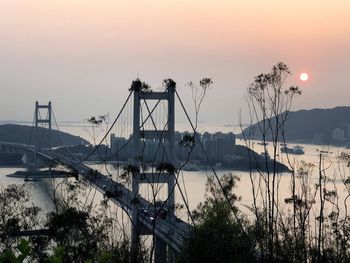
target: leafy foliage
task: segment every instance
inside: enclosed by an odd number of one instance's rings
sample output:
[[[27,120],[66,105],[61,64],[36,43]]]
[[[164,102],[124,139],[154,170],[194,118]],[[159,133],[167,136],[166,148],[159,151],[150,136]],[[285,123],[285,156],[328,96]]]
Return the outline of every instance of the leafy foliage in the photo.
[[[0,263],[8,263],[6,262],[15,263],[21,263],[25,261],[31,253],[32,249],[30,246],[30,242],[24,239],[20,239],[18,246],[17,244],[17,249],[18,253],[16,253],[12,250],[8,249],[6,249],[2,256],[0,253]]]
[[[132,81],[131,88],[130,86],[129,91],[138,91],[147,92],[151,91],[151,87],[146,83],[141,81],[141,80],[137,78],[136,80]]]
[[[173,79],[167,78],[169,79],[164,79],[163,81],[163,85],[165,88],[174,89],[175,89],[176,85],[176,83]]]
[[[194,217],[197,223],[191,236],[187,241],[185,246],[179,258],[179,262],[251,262],[254,258],[254,246],[251,238],[244,230],[249,230],[248,221],[241,217],[237,220],[232,211],[232,204],[236,211],[235,202],[240,199],[232,192],[238,178],[230,173],[220,178],[224,193],[211,176],[208,180],[206,190],[207,196],[205,201],[198,206],[194,213]],[[227,201],[227,195],[230,201],[230,205]]]
[[[177,171],[177,170],[171,163],[165,162],[161,162],[163,163],[159,163],[156,167],[156,171],[159,172],[163,172],[165,171],[169,173],[176,173]]]
[[[23,185],[8,185],[10,186],[0,188],[0,251],[4,249],[10,249],[18,240],[17,235],[20,231],[29,230],[35,228],[38,224],[38,219],[37,217],[40,210],[39,208],[31,205],[30,200],[29,190]]]
[[[0,245],[0,262],[9,262],[13,263],[28,262],[51,262],[55,263],[72,262],[130,262],[131,259],[136,259],[136,262],[146,262],[146,253],[141,246],[139,250],[131,252],[129,241],[124,238],[120,241],[114,242],[115,239],[113,230],[113,218],[107,216],[108,201],[103,203],[99,210],[90,205],[81,205],[81,200],[77,197],[83,193],[80,191],[82,186],[72,181],[66,180],[62,185],[68,193],[65,198],[61,195],[62,200],[57,199],[58,204],[57,210],[49,213],[45,222],[39,222],[38,208],[30,206],[30,196],[27,186],[23,185],[11,185],[0,190],[0,236],[1,240]],[[27,230],[32,230],[44,227],[48,230],[48,237],[35,236],[24,239],[17,237],[21,236],[20,231]]]

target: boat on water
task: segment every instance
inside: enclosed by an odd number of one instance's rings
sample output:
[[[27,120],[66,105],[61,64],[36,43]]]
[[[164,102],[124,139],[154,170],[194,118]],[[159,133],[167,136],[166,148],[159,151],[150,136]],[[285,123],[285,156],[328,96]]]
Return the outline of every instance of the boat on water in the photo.
[[[39,179],[35,178],[29,178],[27,177],[23,180],[26,182],[32,182],[41,181]]]
[[[289,147],[286,145],[285,145],[280,148],[280,149],[282,153],[286,153],[300,155],[305,153],[304,148],[301,146],[297,145],[293,147]]]
[[[184,171],[199,171],[199,168],[197,164],[189,163],[187,163],[183,168]]]
[[[262,157],[267,160],[271,160],[271,158],[268,152],[266,151],[267,152],[263,152],[259,155]]]
[[[265,142],[261,141],[263,142],[259,142],[256,144],[266,146],[268,145],[268,142]]]

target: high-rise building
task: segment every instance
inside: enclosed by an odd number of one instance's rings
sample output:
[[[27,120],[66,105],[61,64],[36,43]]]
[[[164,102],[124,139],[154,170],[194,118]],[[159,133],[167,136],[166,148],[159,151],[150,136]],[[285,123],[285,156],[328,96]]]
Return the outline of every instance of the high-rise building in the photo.
[[[236,143],[236,138],[235,134],[234,134],[231,132],[227,134],[225,134],[225,155],[230,155],[234,154],[234,146]]]
[[[216,140],[212,139],[205,139],[203,140],[204,150],[207,157],[210,162],[214,162],[217,161],[217,144]]]
[[[115,134],[111,134],[110,139],[110,146],[112,155],[112,159],[115,160],[122,161],[126,161],[131,155],[131,145],[126,138],[119,137],[115,137]]]
[[[345,134],[344,130],[343,130],[339,128],[335,128],[332,132],[332,140],[337,141],[344,141],[345,139]]]
[[[207,140],[212,139],[212,135],[210,133],[206,132],[205,131],[202,135],[202,139],[205,140]]]
[[[226,152],[225,137],[219,137],[217,138],[216,139],[217,156],[217,161],[222,161],[224,160],[225,152]]]

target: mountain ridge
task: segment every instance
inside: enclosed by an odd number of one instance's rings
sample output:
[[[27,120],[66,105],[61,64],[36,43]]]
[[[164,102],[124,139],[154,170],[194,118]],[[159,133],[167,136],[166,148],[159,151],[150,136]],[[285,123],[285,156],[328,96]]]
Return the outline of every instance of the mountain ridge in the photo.
[[[0,141],[4,142],[8,142],[26,144],[34,144],[35,138],[34,127],[26,125],[10,124],[2,124],[0,127]],[[78,136],[68,133],[56,130],[51,130],[50,143],[51,147],[54,147],[66,145],[89,144],[89,142],[82,138]],[[41,147],[48,147],[49,145],[48,129],[46,128],[38,127],[38,140]]]
[[[330,109],[315,108],[308,110],[306,109],[290,112],[284,127],[285,133],[285,140],[290,141],[323,144],[350,145],[350,106],[338,106]],[[259,123],[256,123],[247,127],[243,132],[247,137],[250,132],[253,132],[253,136],[250,137],[256,139],[261,139],[262,137],[258,127]],[[275,118],[271,118],[272,125],[276,124]],[[271,134],[267,134],[267,139],[271,139]],[[338,135],[335,135],[335,129],[337,129]]]

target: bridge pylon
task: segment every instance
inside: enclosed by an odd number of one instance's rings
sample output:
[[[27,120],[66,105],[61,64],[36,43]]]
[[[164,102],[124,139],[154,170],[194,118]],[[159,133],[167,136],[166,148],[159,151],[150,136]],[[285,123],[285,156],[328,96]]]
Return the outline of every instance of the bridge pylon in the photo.
[[[141,167],[143,155],[143,146],[146,139],[153,140],[157,140],[164,145],[164,152],[166,156],[166,162],[170,167],[174,167],[174,155],[175,111],[175,95],[176,83],[170,79],[166,83],[166,90],[163,92],[149,92],[142,88],[142,83],[139,79],[132,82],[133,97],[133,137],[131,165],[137,168],[132,175],[132,187],[133,197],[135,201],[131,217],[132,221],[131,228],[131,239],[134,246],[138,245],[140,233],[144,233],[141,228],[138,218],[140,208],[137,201],[139,194],[139,190],[140,184],[158,184],[163,183],[167,184],[167,199],[164,205],[167,211],[166,220],[170,222],[169,235],[172,235],[172,224],[171,220],[174,220],[175,198],[175,174],[174,170],[168,169],[161,172],[149,172],[141,171]],[[163,101],[167,102],[167,122],[166,129],[159,130],[155,127],[150,130],[144,130],[144,124],[140,120],[142,116],[141,103],[146,103],[151,100],[156,101]],[[162,240],[155,235],[155,244],[154,262],[174,262],[175,252]],[[146,115],[146,119],[152,118],[152,113],[149,108]],[[154,209],[149,213],[156,213],[156,204],[154,204]],[[146,233],[150,235],[155,233]],[[155,222],[158,219],[154,218]],[[155,197],[153,201],[157,199]]]
[[[34,126],[35,124],[34,135],[34,143],[35,147],[34,158],[34,171],[35,173],[38,169],[38,163],[37,152],[40,151],[40,146],[41,148],[39,137],[39,125],[42,124],[48,124],[48,149],[51,150],[51,138],[52,120],[52,109],[51,100],[47,105],[45,104],[41,104],[40,105],[38,101],[36,101],[35,106],[35,116],[34,120],[35,120]],[[44,117],[41,116],[40,111],[41,109],[45,111],[46,111],[46,115],[44,115]]]

